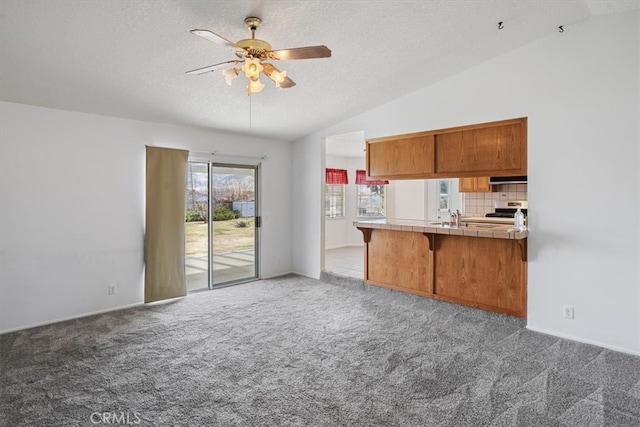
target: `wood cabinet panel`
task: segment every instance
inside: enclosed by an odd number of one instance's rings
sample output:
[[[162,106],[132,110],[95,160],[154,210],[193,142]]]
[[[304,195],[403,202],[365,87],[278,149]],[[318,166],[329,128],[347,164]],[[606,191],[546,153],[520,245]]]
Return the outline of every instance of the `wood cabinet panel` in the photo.
[[[472,147],[469,139],[469,135],[462,131],[457,132],[444,133],[435,135],[436,166],[435,168],[437,173],[456,173],[470,170],[470,163],[465,154],[465,146]]]
[[[459,178],[459,192],[492,192],[492,187],[489,182],[489,177],[469,177],[465,178]]]
[[[433,264],[432,253],[429,249],[429,243],[427,237],[421,233],[405,231],[398,231],[375,229],[371,231],[370,240],[366,245],[367,257],[365,278],[367,282],[421,294],[432,294]]]
[[[478,177],[476,178],[475,179],[475,186],[476,192],[490,192],[492,191],[492,187],[489,182],[489,177]]]
[[[496,174],[505,171],[520,171],[526,167],[526,147],[523,151],[523,144],[527,145],[522,132],[522,123],[513,123],[440,134],[435,135],[436,169],[437,173],[487,172],[487,175]]]
[[[460,178],[459,181],[459,192],[475,192],[476,190],[476,178],[472,177],[467,177],[469,178]]]
[[[491,171],[520,170],[522,166],[521,145],[520,145],[522,138],[520,125],[516,124],[505,125],[478,129],[472,132],[473,148],[471,153],[474,171]]]
[[[527,175],[527,118],[519,118],[502,121],[379,138],[367,140],[366,145],[367,171],[369,176],[382,179],[450,178],[519,175]]]
[[[381,177],[388,178],[399,177],[403,178],[420,177],[434,172],[434,135],[415,135],[407,137],[375,140],[375,142],[367,142],[367,169],[369,177]]]
[[[436,244],[434,293],[441,297],[479,307],[524,317],[526,311],[526,263],[521,260],[520,248],[515,240],[467,237],[462,236],[436,235]]]
[[[358,227],[363,233],[365,244],[365,283],[389,288],[521,317],[526,317],[527,263],[525,258],[527,240],[488,238],[394,230]]]

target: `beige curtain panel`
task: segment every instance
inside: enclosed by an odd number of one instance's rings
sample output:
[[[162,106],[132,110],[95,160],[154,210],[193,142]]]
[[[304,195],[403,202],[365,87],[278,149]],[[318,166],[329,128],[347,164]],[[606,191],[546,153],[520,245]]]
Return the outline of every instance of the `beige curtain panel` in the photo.
[[[144,257],[145,261],[145,303],[186,296],[185,257],[185,204],[188,151],[146,146],[146,216]]]

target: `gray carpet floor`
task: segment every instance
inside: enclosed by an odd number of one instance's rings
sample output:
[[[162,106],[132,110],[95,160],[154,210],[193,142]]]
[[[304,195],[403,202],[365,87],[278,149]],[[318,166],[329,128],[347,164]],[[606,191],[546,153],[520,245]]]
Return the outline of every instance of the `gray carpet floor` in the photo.
[[[382,289],[349,283],[332,284],[295,275],[194,294],[168,304],[141,307],[0,335],[1,376],[0,426],[85,426],[113,424],[168,426],[616,426],[640,426],[640,358],[528,331],[519,319]]]

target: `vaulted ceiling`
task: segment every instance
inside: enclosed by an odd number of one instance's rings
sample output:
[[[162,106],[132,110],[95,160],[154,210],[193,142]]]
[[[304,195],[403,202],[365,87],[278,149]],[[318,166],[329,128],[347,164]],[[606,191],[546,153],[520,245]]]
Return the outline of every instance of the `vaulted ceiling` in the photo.
[[[547,35],[593,16],[639,8],[640,1],[539,0],[535,1],[445,1],[361,0],[357,1],[145,0],[0,0],[0,100],[147,121],[205,127],[268,138],[293,140],[333,123],[365,111]],[[242,75],[228,87],[219,71],[200,75],[185,75],[185,71],[236,58],[231,50],[189,33],[192,28],[208,29],[233,41],[251,37],[243,22],[246,16],[259,16],[264,22],[256,35],[277,49],[324,44],[332,50],[332,58],[284,61],[277,63],[297,84],[294,88],[278,89],[268,80],[263,91],[248,98]]]

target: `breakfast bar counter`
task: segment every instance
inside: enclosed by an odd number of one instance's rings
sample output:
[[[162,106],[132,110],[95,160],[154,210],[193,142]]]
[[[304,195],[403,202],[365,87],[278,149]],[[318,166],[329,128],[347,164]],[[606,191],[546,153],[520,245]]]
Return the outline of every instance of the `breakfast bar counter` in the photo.
[[[524,239],[528,237],[528,231],[519,231],[514,229],[513,225],[486,222],[473,222],[462,219],[460,227],[445,225],[438,221],[409,220],[405,219],[379,219],[377,220],[366,220],[353,222],[354,226],[358,228],[383,229],[401,231],[411,231],[415,232],[478,237],[509,239]]]
[[[511,315],[526,317],[527,236],[529,231],[518,231],[508,224],[465,223],[464,218],[459,228],[433,221],[383,219],[358,221],[352,224],[362,232],[364,243],[364,279],[365,283]]]

